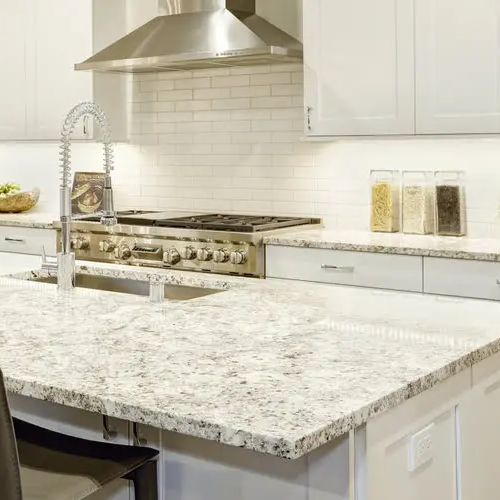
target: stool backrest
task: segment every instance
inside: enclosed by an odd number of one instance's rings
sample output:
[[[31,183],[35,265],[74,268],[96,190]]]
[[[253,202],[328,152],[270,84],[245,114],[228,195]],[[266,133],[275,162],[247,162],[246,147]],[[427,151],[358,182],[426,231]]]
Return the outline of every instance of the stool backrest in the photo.
[[[10,410],[8,404],[2,371],[0,369],[0,498],[3,500],[22,500],[22,495],[18,454],[17,447]]]

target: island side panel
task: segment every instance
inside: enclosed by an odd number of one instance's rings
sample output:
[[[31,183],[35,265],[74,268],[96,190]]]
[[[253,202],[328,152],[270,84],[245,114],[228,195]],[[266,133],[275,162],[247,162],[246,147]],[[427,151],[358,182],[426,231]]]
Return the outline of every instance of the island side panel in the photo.
[[[308,465],[308,493],[307,500],[347,500],[354,499],[354,493],[351,486],[351,477],[354,472],[352,469],[353,462],[350,458],[351,445],[350,438],[350,434],[346,435],[324,445],[307,455]]]
[[[164,430],[161,434],[161,463],[160,470],[162,485],[163,500],[256,500],[349,500],[349,435],[344,436],[296,460],[289,460],[201,439],[170,432]],[[154,435],[154,429],[145,430],[144,434]],[[153,442],[148,441],[148,445],[154,446]]]
[[[307,491],[307,456],[294,460],[289,460],[223,444],[166,431],[161,434],[162,448],[161,455],[162,495],[161,500],[237,500],[308,500]]]
[[[367,446],[366,450],[367,494],[369,500],[419,500],[423,498],[445,500],[457,500],[457,476],[460,463],[460,450],[457,450],[457,419],[459,418],[460,404],[471,388],[471,372],[469,368],[402,404],[398,407],[367,421]],[[427,462],[413,471],[409,472],[409,447],[412,436],[432,424],[432,458]]]

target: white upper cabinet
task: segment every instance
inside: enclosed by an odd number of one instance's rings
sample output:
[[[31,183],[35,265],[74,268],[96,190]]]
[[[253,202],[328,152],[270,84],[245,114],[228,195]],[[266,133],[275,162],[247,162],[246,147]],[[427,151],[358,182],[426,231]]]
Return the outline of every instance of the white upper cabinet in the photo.
[[[126,7],[122,0],[84,0],[0,0],[0,43],[2,50],[0,54],[0,65],[3,77],[0,82],[0,140],[59,140],[64,118],[72,107],[83,101],[94,101],[100,105],[110,120],[113,140],[127,140],[127,76],[113,74],[96,74],[74,70],[75,63],[83,61],[99,49],[126,34]],[[73,139],[94,139],[92,120],[82,120],[77,126],[73,134]]]
[[[349,136],[475,134],[500,133],[500,0],[334,0],[307,0],[304,5],[305,105],[311,107],[306,123],[306,134],[312,136]]]
[[[416,52],[416,129],[418,134],[500,133],[500,72],[499,68],[500,56],[500,0],[415,0]]]
[[[28,81],[35,83],[29,87],[27,96],[28,124],[28,138],[33,139],[56,139],[60,136],[63,120],[72,107],[82,101],[92,100],[92,73],[74,71],[74,64],[88,57],[92,52],[92,1],[58,0],[33,0],[33,21],[31,58],[27,66]],[[80,122],[74,132],[73,137],[81,139],[89,138],[89,123]]]
[[[304,8],[305,106],[310,108],[306,124],[306,133],[311,136],[352,136],[414,134],[414,0],[305,0]]]
[[[29,27],[27,20],[29,16],[29,0],[0,0],[0,47],[0,66],[2,73],[0,80],[0,140],[9,140],[26,133],[26,103],[24,97],[27,90],[26,69],[27,45],[27,34]]]

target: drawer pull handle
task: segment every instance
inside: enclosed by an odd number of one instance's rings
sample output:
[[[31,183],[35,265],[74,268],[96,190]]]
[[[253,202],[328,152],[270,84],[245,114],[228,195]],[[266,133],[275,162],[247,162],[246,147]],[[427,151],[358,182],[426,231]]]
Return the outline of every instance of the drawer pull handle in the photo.
[[[499,277],[496,281],[497,285],[500,285],[500,279]]]
[[[19,238],[5,237],[5,241],[9,242],[20,243],[25,243],[26,241],[26,240]]]
[[[321,268],[325,270],[331,270],[341,272],[345,272],[350,273],[354,272],[354,266],[337,266],[331,265],[323,264],[322,263]]]

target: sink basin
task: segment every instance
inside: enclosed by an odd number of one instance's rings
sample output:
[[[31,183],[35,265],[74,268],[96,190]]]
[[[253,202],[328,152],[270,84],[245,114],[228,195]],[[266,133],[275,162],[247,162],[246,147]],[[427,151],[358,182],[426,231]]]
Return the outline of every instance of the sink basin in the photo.
[[[83,274],[76,274],[75,281],[76,287],[115,292],[129,294],[145,296],[149,296],[149,282],[130,279],[102,276]],[[165,287],[165,299],[172,300],[188,300],[202,297],[222,292],[223,290],[166,284]],[[57,284],[57,276],[30,278],[29,281]]]

